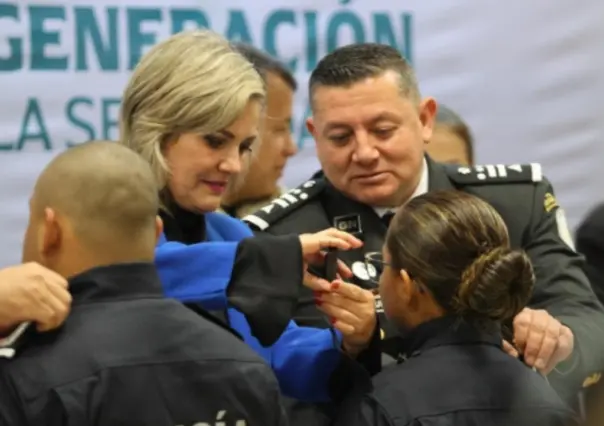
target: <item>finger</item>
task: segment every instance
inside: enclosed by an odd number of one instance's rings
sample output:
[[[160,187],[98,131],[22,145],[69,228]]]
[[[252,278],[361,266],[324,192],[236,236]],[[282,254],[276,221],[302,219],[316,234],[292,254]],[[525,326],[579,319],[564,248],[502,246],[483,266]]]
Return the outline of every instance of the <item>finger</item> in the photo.
[[[532,311],[525,309],[515,317],[513,322],[514,334],[514,345],[520,353],[524,353],[525,348],[530,326]]]
[[[349,299],[360,302],[365,302],[373,299],[374,297],[372,293],[357,286],[340,280],[336,280],[331,283],[331,290]]]
[[[72,299],[71,295],[67,289],[58,283],[48,283],[46,286],[49,292],[53,296],[61,303],[67,308],[71,305]]]
[[[555,355],[559,350],[558,346],[561,337],[562,327],[560,323],[553,318],[551,318],[545,331],[543,339],[535,361],[535,367],[543,373],[546,373],[545,370],[551,362]]]
[[[335,228],[330,228],[322,232],[326,235],[346,241],[351,246],[355,248],[361,247],[364,244],[361,240],[355,237],[351,234],[347,232],[339,230]]]
[[[356,305],[360,304],[359,303],[346,298],[336,293],[321,293],[315,292],[315,301],[317,305],[327,304],[343,309],[347,310],[354,313]]]
[[[68,284],[67,280],[63,277],[55,272],[45,268],[40,265],[36,263],[29,264],[27,265],[31,265],[32,273],[37,276],[45,282],[51,284],[59,286],[63,288],[67,288]]]
[[[60,288],[61,289],[55,287],[51,290],[52,285],[47,285],[48,291],[41,301],[43,302],[40,311],[40,318],[36,321],[38,325],[38,330],[43,331],[50,330],[59,327],[65,320],[69,314],[71,302],[71,295]]]
[[[355,328],[349,324],[343,322],[332,318],[330,321],[333,327],[338,330],[345,336],[350,336],[355,334]]]
[[[550,359],[548,363],[544,369],[545,374],[547,374],[553,370],[557,365],[559,363],[567,359],[572,353],[574,345],[574,338],[572,332],[566,327],[562,325],[562,330],[558,341],[557,348],[554,354]]]
[[[354,247],[344,239],[339,238],[325,235],[319,236],[318,245],[320,250],[323,250],[331,248],[335,248],[341,250],[348,250]]]
[[[360,320],[352,313],[349,311],[333,305],[325,303],[321,303],[321,304],[317,306],[319,310],[325,314],[329,317],[342,322],[350,325],[354,327],[359,325]]]
[[[305,262],[314,266],[322,265],[324,262],[324,258],[325,260],[326,253],[319,251],[318,252],[305,255],[304,258]]]
[[[346,278],[350,278],[354,275],[353,274],[351,270],[343,261],[338,259],[337,265],[339,278],[340,280],[342,277]]]
[[[525,347],[523,354],[525,363],[531,367],[535,366],[535,363],[545,337],[545,334],[548,327],[548,316],[540,314],[534,314],[530,325]]]
[[[331,284],[326,280],[318,277],[305,271],[303,282],[304,286],[314,291],[318,291],[327,292],[331,291]]]
[[[514,356],[512,357],[517,358],[519,357],[519,353],[518,352],[508,341],[504,340],[502,346],[504,351],[509,355]]]
[[[32,319],[36,324],[39,331],[46,331],[54,329],[61,325],[67,315],[67,311],[59,301],[53,297],[46,298],[43,304],[36,310],[35,315]]]

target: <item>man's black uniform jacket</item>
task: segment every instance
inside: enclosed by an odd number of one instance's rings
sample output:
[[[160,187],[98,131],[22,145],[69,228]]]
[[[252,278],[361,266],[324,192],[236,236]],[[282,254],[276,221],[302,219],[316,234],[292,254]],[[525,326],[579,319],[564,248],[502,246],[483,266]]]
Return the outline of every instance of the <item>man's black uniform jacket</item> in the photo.
[[[278,385],[270,367],[234,334],[173,300],[165,299],[153,264],[140,263],[96,268],[78,276],[69,282],[73,302],[72,311],[61,329],[55,332],[31,335],[14,359],[0,361],[0,425],[34,425],[113,426],[117,425],[158,426],[191,426],[195,424],[210,424],[274,426],[285,425]]]

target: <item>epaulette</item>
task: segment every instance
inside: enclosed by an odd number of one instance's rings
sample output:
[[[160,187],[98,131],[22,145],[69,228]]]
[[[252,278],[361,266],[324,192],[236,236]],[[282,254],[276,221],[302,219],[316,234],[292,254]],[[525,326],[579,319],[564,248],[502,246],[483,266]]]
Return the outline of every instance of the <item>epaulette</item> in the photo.
[[[263,231],[269,228],[270,226],[319,195],[325,187],[325,181],[322,179],[311,179],[294,189],[288,191],[282,195],[252,214],[243,217],[242,220],[256,229]]]
[[[461,185],[482,185],[520,183],[533,183],[542,181],[543,177],[541,164],[535,163],[528,164],[517,164],[509,165],[497,164],[469,166],[458,166],[446,165],[447,174],[454,183]]]

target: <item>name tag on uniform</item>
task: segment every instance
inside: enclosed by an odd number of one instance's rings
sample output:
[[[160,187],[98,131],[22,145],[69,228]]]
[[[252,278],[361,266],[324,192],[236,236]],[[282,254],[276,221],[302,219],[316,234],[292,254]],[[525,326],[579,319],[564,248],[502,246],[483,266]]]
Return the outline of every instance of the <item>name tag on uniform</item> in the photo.
[[[341,216],[338,216],[333,219],[333,223],[335,228],[341,231],[347,232],[351,234],[362,234],[362,230],[361,221],[360,215],[345,215]]]

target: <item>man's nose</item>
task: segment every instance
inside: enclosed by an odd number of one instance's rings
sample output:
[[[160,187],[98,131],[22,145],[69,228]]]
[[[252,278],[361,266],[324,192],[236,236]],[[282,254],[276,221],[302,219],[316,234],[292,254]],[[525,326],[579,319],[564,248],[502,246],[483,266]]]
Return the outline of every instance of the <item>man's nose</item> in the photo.
[[[361,163],[366,163],[374,161],[379,158],[379,153],[374,144],[370,139],[367,134],[368,133],[363,132],[356,135],[355,138],[355,149],[353,153],[353,161]]]

